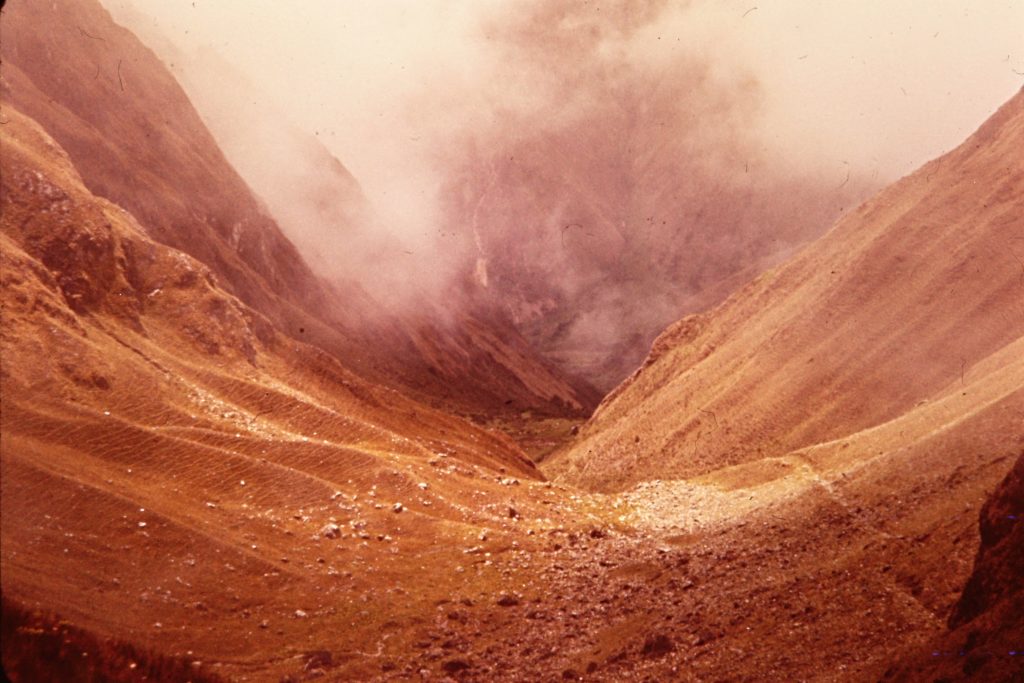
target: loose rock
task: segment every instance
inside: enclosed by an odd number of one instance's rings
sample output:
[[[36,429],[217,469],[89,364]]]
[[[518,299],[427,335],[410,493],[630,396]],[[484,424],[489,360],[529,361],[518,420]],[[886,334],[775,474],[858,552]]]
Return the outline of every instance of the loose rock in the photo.
[[[448,673],[455,673],[467,670],[471,668],[471,664],[463,659],[453,659],[445,662],[442,666],[443,670]]]
[[[669,637],[663,634],[656,634],[647,638],[642,648],[642,652],[645,656],[652,657],[658,657],[663,656],[675,650],[675,646]]]

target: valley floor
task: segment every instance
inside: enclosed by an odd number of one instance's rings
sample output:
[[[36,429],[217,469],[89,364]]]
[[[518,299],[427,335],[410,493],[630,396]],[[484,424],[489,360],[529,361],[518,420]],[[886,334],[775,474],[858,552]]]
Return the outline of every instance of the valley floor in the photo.
[[[220,604],[192,602],[190,566],[169,567],[166,575],[112,578],[101,571],[87,590],[102,598],[122,582],[140,587],[139,605],[157,625],[138,635],[138,652],[154,651],[174,664],[195,662],[197,675],[247,681],[368,680],[544,681],[548,680],[649,681],[877,680],[895,660],[944,630],[946,615],[967,576],[978,543],[974,511],[951,525],[936,517],[931,532],[910,537],[900,532],[900,522],[862,505],[865,487],[849,484],[856,471],[821,472],[809,458],[794,456],[714,473],[695,481],[650,481],[622,494],[585,493],[562,485],[494,475],[485,469],[435,461],[429,464],[445,477],[473,480],[485,492],[472,507],[473,522],[439,521],[417,509],[394,513],[389,504],[364,510],[363,522],[332,539],[322,534],[326,524],[359,497],[351,492],[308,501],[292,518],[259,530],[259,565],[209,569],[224,595]],[[5,560],[5,593],[28,599],[55,588],[25,582],[16,557]],[[929,487],[916,486],[904,509],[935,510]],[[978,482],[999,478],[1009,465],[1009,456],[988,459]],[[253,523],[241,515],[231,531],[256,540]],[[107,637],[101,610],[80,616]],[[565,425],[529,425],[554,440]],[[137,663],[119,653],[116,662],[129,680],[137,680],[124,668]],[[948,574],[939,577],[921,567],[946,566]],[[68,539],[81,532],[68,525],[60,529]],[[130,540],[122,547],[133,554],[142,548]],[[268,555],[270,546],[279,547],[282,557]]]
[[[897,570],[881,565],[874,572],[864,572],[865,560],[887,555],[906,543],[858,520],[844,503],[818,484],[794,499],[764,503],[738,521],[717,519],[718,500],[704,504],[680,496],[679,484],[658,481],[629,496],[587,496],[584,505],[591,510],[616,510],[622,514],[610,519],[591,513],[589,523],[544,530],[540,538],[493,556],[493,570],[509,590],[483,589],[473,582],[436,607],[435,618],[416,629],[410,653],[391,663],[396,669],[383,680],[445,675],[468,680],[869,680],[878,677],[903,648],[912,647],[943,628],[942,619],[921,601]],[[822,522],[808,531],[808,517]],[[744,500],[757,496],[744,489]]]

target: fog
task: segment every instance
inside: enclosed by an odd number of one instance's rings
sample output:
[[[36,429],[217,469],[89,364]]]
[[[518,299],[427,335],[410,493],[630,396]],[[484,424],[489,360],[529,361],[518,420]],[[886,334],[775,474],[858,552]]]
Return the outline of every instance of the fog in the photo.
[[[1024,2],[820,1],[647,0],[607,2],[468,0],[276,3],[256,0],[102,0],[109,10],[169,62],[230,158],[313,265],[326,275],[357,278],[393,306],[412,300],[407,291],[437,296],[472,268],[478,284],[497,288],[515,319],[548,354],[592,346],[606,355],[625,335],[639,335],[638,345],[685,310],[682,302],[749,268],[762,266],[816,233],[867,193],[956,145],[1020,87],[1024,76]],[[354,179],[311,146],[304,135],[342,162]],[[564,309],[580,308],[579,320],[569,321]]]
[[[890,177],[904,173],[957,143],[1021,85],[1024,67],[1024,1],[1008,0],[979,3],[966,0],[936,3],[919,0],[863,0],[859,1],[779,0],[758,5],[756,0],[696,0],[687,2],[625,4],[648,9],[633,20],[651,19],[642,32],[648,58],[659,59],[681,51],[706,57],[721,75],[740,68],[758,80],[766,97],[764,125],[769,143],[802,151],[809,159],[841,161]],[[500,84],[491,78],[505,52],[496,48],[485,27],[501,24],[503,13],[551,3],[504,0],[384,0],[373,2],[306,0],[299,5],[257,0],[104,0],[104,4],[123,22],[122,7],[131,6],[150,16],[169,40],[186,51],[209,46],[252,78],[301,127],[314,132],[353,172],[376,202],[431,190],[429,179],[396,178],[392,168],[423,165],[423,138],[493,115],[478,108],[481,102],[501,101],[528,106],[532,93],[521,84]],[[423,98],[445,103],[443,118],[426,117],[416,106]],[[614,11],[615,3],[585,3],[595,15]]]

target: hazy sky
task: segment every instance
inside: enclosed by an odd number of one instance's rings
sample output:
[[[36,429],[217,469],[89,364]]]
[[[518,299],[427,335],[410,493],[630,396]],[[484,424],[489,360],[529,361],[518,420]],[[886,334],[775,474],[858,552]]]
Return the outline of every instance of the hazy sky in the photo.
[[[752,76],[760,83],[765,144],[790,150],[792,157],[840,177],[846,166],[883,179],[903,174],[958,143],[1024,83],[1024,0],[684,0],[671,2],[633,42],[639,59],[669,59],[681,49],[708,59],[718,79]],[[153,18],[165,36],[184,50],[210,46],[243,71],[301,126],[313,131],[358,177],[376,203],[396,194],[429,191],[410,169],[426,164],[424,144],[492,115],[503,101],[529,102],[530,92],[511,92],[518,84],[500,82],[502,51],[493,49],[487,32],[506,13],[530,4],[525,0],[305,0],[288,4],[266,0],[102,0],[119,18],[118,7],[128,3]],[[397,164],[407,172],[392,173]]]

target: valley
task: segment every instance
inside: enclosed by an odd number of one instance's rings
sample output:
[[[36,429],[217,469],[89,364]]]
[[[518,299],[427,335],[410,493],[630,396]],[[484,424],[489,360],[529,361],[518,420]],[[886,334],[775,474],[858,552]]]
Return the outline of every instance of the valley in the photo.
[[[577,209],[614,232],[616,205],[680,216],[700,208],[700,188],[629,195],[674,155],[614,162],[651,168],[588,179],[585,150],[598,144],[565,128],[510,144],[524,165],[481,160],[511,193],[497,198],[467,161],[443,188],[453,222],[476,230],[441,285],[395,270],[423,290],[400,306],[395,291],[309,263],[309,252],[334,257],[359,240],[366,198],[340,161],[289,128],[281,137],[304,149],[292,186],[309,192],[261,198],[226,156],[168,67],[95,0],[25,1],[3,7],[0,390],[0,518],[4,672],[12,681],[845,681],[1018,680],[1024,673],[1024,212],[1024,91],[1018,91],[959,146],[876,193],[858,180],[840,199],[871,195],[833,223],[835,200],[811,184],[763,179],[722,199],[716,225],[744,226],[722,244],[706,243],[705,266],[643,310],[645,288],[681,268],[682,256],[635,245],[607,285],[628,302],[590,301],[616,240],[581,243],[545,263],[543,233],[512,248],[504,222]],[[295,247],[294,229],[329,215],[335,252]],[[646,120],[619,112],[587,135],[612,138],[625,115],[646,149],[661,149]],[[807,207],[806,223],[789,225],[783,201],[762,228],[753,197],[778,196]],[[553,284],[558,269],[583,260],[589,281],[570,291]],[[617,323],[591,339],[580,321],[611,312]],[[543,165],[551,149],[574,161],[565,174]],[[697,242],[664,226],[663,241]]]

